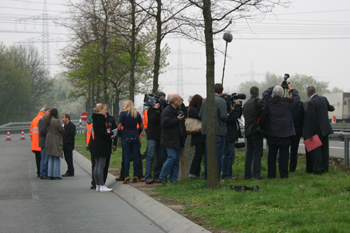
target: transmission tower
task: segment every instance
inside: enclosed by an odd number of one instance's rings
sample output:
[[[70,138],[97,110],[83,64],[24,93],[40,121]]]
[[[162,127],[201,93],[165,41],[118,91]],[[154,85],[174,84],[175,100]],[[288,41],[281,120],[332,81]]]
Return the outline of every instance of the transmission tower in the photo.
[[[251,66],[251,71],[249,72],[247,72],[235,75],[236,76],[250,76],[250,80],[251,82],[255,81],[255,76],[265,76],[266,74],[264,73],[254,72],[253,63],[252,61]]]
[[[201,70],[201,68],[192,67],[188,66],[183,66],[182,59],[182,55],[185,54],[201,54],[197,52],[190,52],[182,51],[181,47],[181,43],[179,39],[179,41],[178,50],[171,53],[177,55],[177,64],[176,66],[172,66],[166,69],[171,70],[176,70],[177,72],[177,79],[176,83],[171,82],[166,84],[171,85],[177,84],[177,94],[184,98],[184,84],[189,85],[200,85],[196,83],[188,82],[184,83],[183,78],[183,71],[186,70]]]
[[[42,45],[41,56],[42,62],[49,74],[51,73],[51,65],[52,65],[50,57],[50,47],[49,43],[54,42],[64,42],[68,41],[59,37],[50,37],[49,32],[49,26],[48,24],[50,20],[54,20],[58,18],[56,17],[50,16],[47,11],[47,7],[46,0],[44,0],[44,5],[43,14],[41,15],[24,18],[21,18],[15,21],[21,23],[23,20],[24,22],[28,21],[32,21],[34,22],[38,20],[42,21],[42,35],[37,37],[33,37],[25,40],[14,42],[17,43],[41,43]]]

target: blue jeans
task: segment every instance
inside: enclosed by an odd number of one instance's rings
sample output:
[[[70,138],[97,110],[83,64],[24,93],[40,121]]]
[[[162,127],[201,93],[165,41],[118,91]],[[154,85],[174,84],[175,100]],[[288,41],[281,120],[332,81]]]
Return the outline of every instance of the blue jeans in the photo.
[[[158,179],[163,165],[163,153],[162,153],[164,149],[163,146],[160,145],[160,141],[158,140],[147,140],[147,152],[145,168],[145,179],[146,181],[150,179],[152,179],[152,167],[153,159],[155,154],[157,155],[156,158],[157,159],[154,171],[154,179]]]
[[[176,181],[178,179],[179,169],[179,165],[181,153],[181,148],[170,148],[166,147],[166,149],[168,156],[166,162],[165,162],[163,170],[159,177],[159,178],[163,179],[166,178],[169,173],[170,173],[170,176],[169,181],[172,182]]]
[[[225,178],[232,177],[233,172],[232,171],[232,166],[234,162],[235,158],[235,146],[234,148],[235,142],[226,142],[224,152],[223,162],[222,169],[222,178]]]
[[[41,148],[41,153],[40,170],[40,176],[47,176],[48,172],[48,157],[49,157],[45,152],[45,148]]]
[[[226,136],[216,136],[216,140],[217,154],[218,166],[218,170],[219,178],[221,177],[222,161],[224,151],[226,140]],[[205,162],[205,178],[207,178],[207,142],[206,145]]]
[[[138,158],[140,147],[140,142],[139,138],[133,139],[126,139],[122,138],[121,140],[123,153],[124,159],[125,178],[128,177],[129,177],[130,161],[130,156],[132,156],[133,160],[134,175],[132,176],[137,176],[138,172]]]
[[[60,174],[61,162],[60,158],[56,156],[48,155],[48,177],[60,177]]]

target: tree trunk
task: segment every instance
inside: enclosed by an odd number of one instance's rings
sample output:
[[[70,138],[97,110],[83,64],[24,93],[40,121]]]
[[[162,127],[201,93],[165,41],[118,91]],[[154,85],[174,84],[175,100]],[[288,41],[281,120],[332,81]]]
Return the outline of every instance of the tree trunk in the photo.
[[[103,73],[103,101],[108,104],[107,84],[107,51],[107,39],[106,35],[104,35],[103,40]],[[106,34],[106,30],[104,33]]]
[[[203,0],[203,12],[205,27],[205,35],[206,57],[207,68],[206,72],[207,88],[206,111],[206,116],[207,120],[206,124],[207,128],[207,189],[216,189],[220,187],[219,184],[218,163],[217,158],[216,140],[215,123],[215,105],[214,88],[215,66],[214,48],[213,39],[212,21],[211,12],[211,0]]]
[[[113,115],[116,119],[116,121],[119,114],[119,102],[120,96],[119,98],[120,93],[117,87],[115,89],[115,97],[114,110]]]
[[[158,90],[159,84],[159,75],[160,63],[161,43],[162,24],[161,19],[161,10],[162,10],[161,6],[162,2],[161,0],[157,0],[157,17],[156,15],[157,28],[156,43],[155,52],[154,69],[153,86],[152,93],[154,93]]]
[[[136,18],[135,20],[136,8],[135,2],[134,0],[130,0],[130,1],[132,8],[132,23],[131,42],[131,47],[130,62],[131,66],[130,75],[129,94],[129,99],[134,102],[134,96],[135,82],[134,78],[135,74],[135,52],[136,34]]]

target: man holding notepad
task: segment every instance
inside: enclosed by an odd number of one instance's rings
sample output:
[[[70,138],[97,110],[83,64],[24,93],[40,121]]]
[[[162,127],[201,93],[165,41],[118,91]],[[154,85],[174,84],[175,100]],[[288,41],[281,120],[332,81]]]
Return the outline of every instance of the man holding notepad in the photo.
[[[304,140],[310,139],[311,143],[315,139],[315,135],[317,135],[321,141],[322,145],[310,151],[311,155],[312,165],[313,170],[308,172],[313,172],[314,174],[321,175],[324,173],[328,172],[329,162],[329,142],[328,135],[333,133],[333,131],[328,118],[328,111],[334,111],[334,107],[329,104],[327,98],[318,95],[314,86],[310,86],[305,89],[310,100],[308,104],[305,115],[304,134]]]

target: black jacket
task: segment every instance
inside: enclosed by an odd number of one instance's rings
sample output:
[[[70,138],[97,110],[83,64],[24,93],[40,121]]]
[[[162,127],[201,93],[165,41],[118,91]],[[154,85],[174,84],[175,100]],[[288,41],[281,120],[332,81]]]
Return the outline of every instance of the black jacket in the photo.
[[[64,128],[65,130],[63,134],[63,150],[74,150],[75,141],[75,137],[76,129],[75,125],[70,121],[67,125],[64,125]]]
[[[226,123],[227,128],[226,141],[229,142],[233,142],[237,141],[240,136],[241,136],[241,132],[238,120],[238,118],[240,118],[242,114],[242,109],[241,105],[235,105],[233,111],[229,114],[228,119]]]
[[[150,107],[147,113],[148,117],[147,136],[147,140],[157,140],[159,141],[161,137],[161,113],[160,109],[155,109],[157,108]]]
[[[107,112],[107,117],[106,121],[107,119],[107,124],[110,130],[116,129],[117,127],[116,121],[114,117]],[[113,145],[117,146],[117,143],[118,137],[115,137],[113,140],[114,140],[113,143]],[[112,143],[112,139],[111,141]]]
[[[327,99],[327,98],[321,96],[315,95],[309,100],[305,115],[304,134],[305,139],[309,138],[309,137],[314,135],[317,134],[320,136],[326,136],[332,133],[333,133],[333,131],[329,121],[328,112],[329,111],[334,111],[334,107],[330,105]]]
[[[101,114],[97,113],[93,113],[92,115],[93,123],[94,137],[93,148],[92,152],[94,157],[106,157],[110,156],[111,152],[111,144],[110,142],[112,133],[108,133],[107,130],[106,124],[107,120],[105,116]]]
[[[205,134],[201,134],[201,132],[200,132],[196,134],[192,134],[191,141],[191,146],[193,146],[197,144],[204,144],[206,141],[206,136]],[[188,117],[191,118],[195,118],[200,120],[199,115],[198,117],[199,112],[194,108],[193,107],[189,107],[188,110]]]
[[[305,117],[304,115],[303,102],[299,101],[292,109],[291,112],[296,135],[300,137],[301,136],[303,131],[304,117]]]
[[[46,133],[47,135],[45,124],[44,122],[46,118],[45,114],[39,121],[38,123],[39,133],[39,147],[43,149],[45,149],[46,137]]]
[[[184,121],[186,120],[180,120],[176,117],[180,114],[178,114],[178,110],[176,109],[170,104],[162,111],[161,116],[161,145],[171,148],[179,148],[184,147],[184,144],[187,136]]]
[[[289,137],[295,135],[295,130],[291,114],[291,110],[300,100],[299,96],[295,90],[292,90],[293,98],[284,98],[277,96],[272,97],[271,95],[274,87],[269,87],[263,94],[263,99],[268,109],[268,115],[269,123],[267,132],[264,132],[265,134],[270,136],[284,138]]]
[[[264,106],[264,102],[260,99],[255,97],[251,97],[244,105],[243,110],[243,112],[245,120],[245,137],[252,135],[256,132],[257,126],[257,117],[258,113]]]

